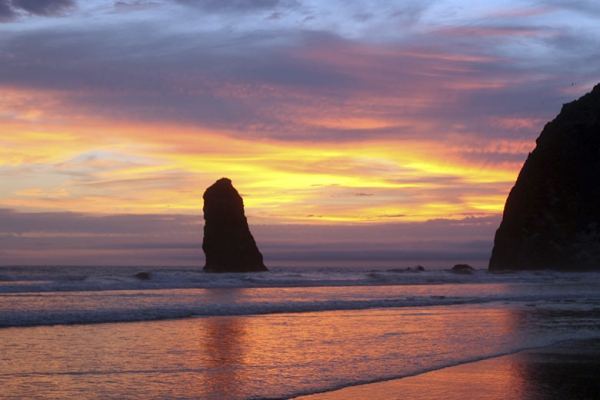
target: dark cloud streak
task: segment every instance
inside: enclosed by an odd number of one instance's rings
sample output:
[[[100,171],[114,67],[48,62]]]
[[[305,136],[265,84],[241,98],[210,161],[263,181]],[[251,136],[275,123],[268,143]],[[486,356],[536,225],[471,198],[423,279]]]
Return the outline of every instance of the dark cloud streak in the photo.
[[[20,12],[25,12],[37,16],[54,17],[63,15],[65,11],[76,7],[76,0],[0,0],[0,22],[7,22],[15,20],[18,16]]]
[[[197,7],[203,11],[217,13],[243,13],[277,9],[278,7],[287,8],[293,7],[298,5],[297,1],[291,0],[176,0],[178,3],[190,6]]]
[[[0,0],[0,22],[8,22],[13,20],[16,18],[16,14],[14,10],[11,6],[11,4],[10,0]]]
[[[0,233],[18,235],[36,232],[71,234],[92,234],[96,235],[113,234],[135,234],[156,232],[165,234],[177,231],[192,232],[200,232],[199,225],[203,223],[202,217],[190,215],[162,215],[148,214],[136,215],[132,214],[118,215],[94,215],[82,213],[66,212],[19,213],[9,209],[0,209]]]
[[[65,11],[76,6],[76,0],[12,0],[13,7],[20,9],[35,15],[46,16],[56,16],[60,15]]]
[[[201,216],[179,215],[96,215],[68,212],[24,213],[0,208],[0,250],[0,265],[15,264],[32,265],[50,256],[54,264],[72,265],[86,260],[85,264],[148,265],[171,265],[179,263],[199,266],[204,260],[201,248],[203,220]],[[279,264],[326,262],[418,262],[422,260],[455,261],[468,260],[486,260],[491,250],[493,233],[498,223],[498,217],[468,217],[461,220],[434,220],[422,222],[353,226],[329,225],[252,225],[252,231],[266,259]]]
[[[593,0],[541,0],[541,4],[546,4],[552,7],[556,7],[575,10],[587,14],[594,14],[598,17],[600,17],[600,5],[597,1]]]

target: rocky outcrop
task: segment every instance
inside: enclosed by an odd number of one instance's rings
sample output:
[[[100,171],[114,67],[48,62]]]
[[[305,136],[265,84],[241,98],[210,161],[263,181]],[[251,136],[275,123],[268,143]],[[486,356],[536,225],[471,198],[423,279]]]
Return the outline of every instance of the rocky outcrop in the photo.
[[[450,272],[457,274],[466,275],[470,275],[477,271],[474,268],[467,264],[455,264],[450,270]]]
[[[263,258],[250,231],[244,212],[243,199],[232,185],[231,180],[223,178],[216,182],[206,190],[203,196],[204,200],[204,205],[203,209],[205,222],[203,243],[202,247],[206,257],[206,262],[203,270],[209,272],[251,272],[268,271],[263,262]]]
[[[140,272],[136,274],[135,273],[134,277],[140,280],[150,280],[151,278],[151,274],[148,272]]]
[[[415,267],[400,268],[388,269],[387,272],[403,273],[406,272],[424,272],[425,270],[425,268],[423,266],[419,265]]]
[[[564,105],[559,115],[545,126],[536,143],[536,148],[530,153],[506,202],[502,221],[495,235],[494,246],[489,264],[489,271],[550,269],[561,270],[600,270],[600,85],[596,85],[592,91],[575,101]]]

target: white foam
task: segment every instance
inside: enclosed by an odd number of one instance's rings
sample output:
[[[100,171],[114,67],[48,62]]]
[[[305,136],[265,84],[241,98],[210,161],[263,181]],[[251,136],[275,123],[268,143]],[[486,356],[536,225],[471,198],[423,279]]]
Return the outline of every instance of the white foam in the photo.
[[[135,321],[226,315],[240,315],[355,310],[378,308],[446,306],[460,304],[483,304],[495,302],[556,302],[567,308],[571,303],[579,307],[597,307],[600,296],[600,273],[570,274],[551,272],[534,273],[490,274],[482,270],[470,275],[456,275],[444,270],[420,272],[399,272],[369,269],[279,268],[267,273],[243,274],[206,274],[193,269],[157,268],[149,270],[150,280],[141,280],[135,277],[136,269],[105,268],[98,270],[86,270],[64,268],[19,270],[9,269],[0,272],[10,279],[0,282],[0,327]]]

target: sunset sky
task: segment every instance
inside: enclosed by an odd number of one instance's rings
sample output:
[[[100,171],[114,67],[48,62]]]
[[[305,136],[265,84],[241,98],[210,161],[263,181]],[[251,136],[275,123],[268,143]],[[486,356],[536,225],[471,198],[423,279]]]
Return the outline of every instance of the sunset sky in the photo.
[[[600,3],[596,0],[427,0],[409,1],[300,0],[150,0],[146,1],[68,0],[0,0],[0,265],[62,264],[161,265],[202,265],[202,193],[218,178],[228,177],[244,198],[249,223],[268,265],[372,263],[391,265],[439,264],[470,261],[485,267],[507,195],[544,125],[558,114],[562,105],[581,96],[600,80]]]

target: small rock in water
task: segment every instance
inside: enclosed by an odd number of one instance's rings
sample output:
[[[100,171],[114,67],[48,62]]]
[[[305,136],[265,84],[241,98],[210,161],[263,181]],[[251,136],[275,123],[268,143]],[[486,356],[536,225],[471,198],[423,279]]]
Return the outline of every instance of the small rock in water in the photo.
[[[142,280],[150,280],[151,278],[151,274],[148,272],[140,272],[135,275],[136,278]]]
[[[450,272],[458,274],[471,274],[475,272],[474,268],[467,264],[457,264],[455,265],[454,265],[450,271]]]
[[[420,266],[413,267],[409,267],[405,268],[406,269],[400,268],[388,269],[387,272],[420,272],[425,271],[424,267]]]

